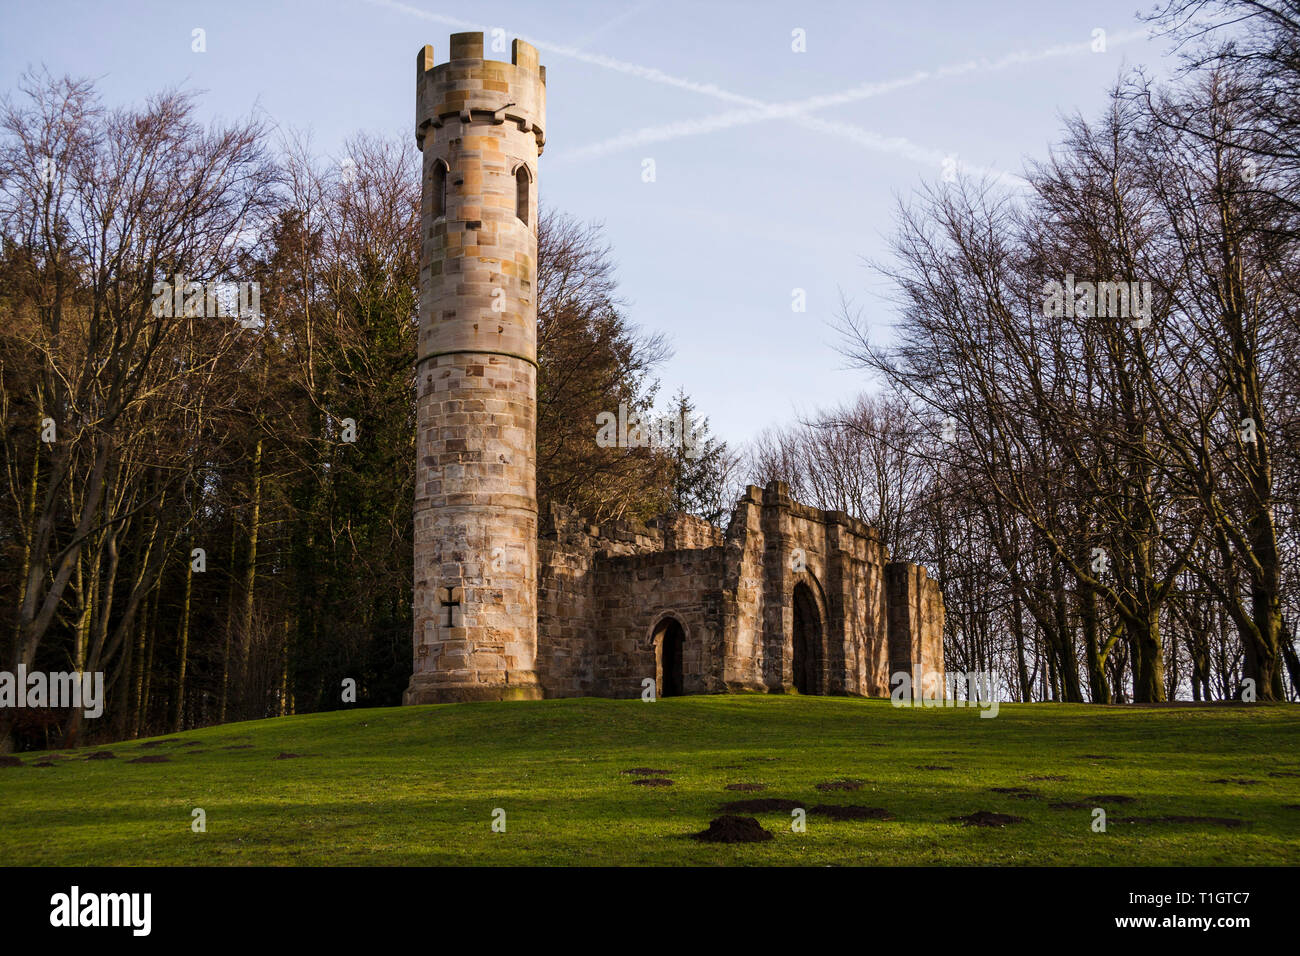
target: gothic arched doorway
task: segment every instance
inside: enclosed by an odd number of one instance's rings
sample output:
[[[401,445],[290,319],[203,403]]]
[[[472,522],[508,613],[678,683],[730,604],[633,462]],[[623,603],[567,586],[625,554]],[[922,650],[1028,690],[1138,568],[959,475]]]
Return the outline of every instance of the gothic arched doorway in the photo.
[[[656,666],[656,696],[661,697],[681,696],[684,692],[684,673],[683,650],[685,635],[682,625],[674,617],[665,617],[656,627],[653,638]]]
[[[792,657],[794,689],[801,694],[824,694],[822,673],[824,657],[822,627],[819,610],[811,589],[806,582],[801,581],[795,584],[793,595],[793,624]]]

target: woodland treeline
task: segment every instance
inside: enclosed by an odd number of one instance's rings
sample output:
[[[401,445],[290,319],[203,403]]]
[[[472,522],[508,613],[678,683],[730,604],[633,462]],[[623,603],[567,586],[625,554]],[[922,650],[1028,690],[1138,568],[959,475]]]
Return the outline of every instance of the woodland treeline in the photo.
[[[1247,684],[1260,701],[1295,696],[1300,669],[1295,656],[1300,305],[1297,295],[1300,26],[1296,3],[1186,2],[1167,4],[1154,19],[1187,54],[1183,74],[1159,88],[1137,72],[1118,85],[1103,116],[1071,119],[1049,159],[1026,170],[1027,188],[963,181],[934,188],[901,205],[892,256],[876,266],[898,290],[889,335],[849,302],[840,317],[845,353],[876,381],[875,392],[760,439],[742,454],[714,438],[687,394],[660,403],[705,424],[703,455],[597,447],[595,417],[622,404],[649,414],[669,344],[629,322],[601,229],[549,211],[539,224],[538,499],[571,506],[599,521],[687,510],[724,526],[740,486],[782,478],[799,499],[875,522],[895,556],[925,563],[946,593],[948,669],[994,671],[1010,699],[1113,702],[1240,698]],[[360,705],[397,704],[410,672],[419,155],[406,140],[357,134],[334,159],[260,118],[204,125],[195,95],[167,90],[134,107],[105,107],[91,82],[29,73],[0,108],[0,422],[5,470],[0,519],[0,670],[103,671],[109,689],[105,715],[92,723],[67,710],[0,710],[0,748],[162,733],[215,722],[341,707],[348,678]],[[1045,284],[1064,280],[1151,283],[1150,319],[1044,314]],[[256,283],[261,295],[253,318],[154,309],[157,282]]]
[[[1010,699],[1101,702],[1295,698],[1300,680],[1293,630],[1300,613],[1297,510],[1300,492],[1300,3],[1182,1],[1164,5],[1151,19],[1183,52],[1177,81],[1157,86],[1139,71],[1118,83],[1102,116],[1069,118],[1049,158],[1026,169],[1024,189],[967,180],[926,189],[900,205],[890,258],[874,266],[895,288],[897,324],[883,336],[862,309],[847,302],[840,317],[845,353],[883,385],[876,394],[762,438],[753,449],[756,475],[788,480],[799,498],[861,516],[877,524],[895,555],[924,563],[941,584],[946,600],[946,664],[951,671],[993,670]],[[1118,287],[1091,305],[1083,294],[1068,309],[1053,293],[1069,282],[1149,284],[1150,299],[1120,315]]]
[[[260,119],[205,127],[194,95],[168,90],[136,108],[107,109],[90,82],[33,72],[6,102],[0,120],[0,418],[4,445],[4,494],[0,502],[0,669],[104,672],[108,709],[89,727],[78,711],[0,710],[0,741],[18,747],[163,732],[216,722],[342,706],[344,680],[356,681],[356,704],[397,704],[410,672],[419,157],[409,143],[358,134],[338,162],[317,156],[303,137],[283,134]],[[699,456],[645,448],[613,453],[595,446],[595,412],[626,406],[649,415],[657,393],[651,371],[669,355],[665,342],[630,325],[616,299],[613,262],[597,227],[547,212],[539,224],[539,499],[571,505],[596,518],[650,517],[670,508],[717,512],[714,470],[727,452],[702,422]],[[258,283],[257,313],[252,318],[210,314],[234,298],[203,294],[210,283]],[[160,281],[198,292],[193,307],[154,309]],[[668,404],[696,419],[690,397],[680,393]]]

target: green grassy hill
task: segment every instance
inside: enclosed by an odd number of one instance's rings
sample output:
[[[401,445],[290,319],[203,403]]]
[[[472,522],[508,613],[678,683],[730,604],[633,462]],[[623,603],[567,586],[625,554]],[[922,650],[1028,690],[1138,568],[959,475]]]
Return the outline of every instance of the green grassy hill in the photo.
[[[1297,864],[1300,858],[1300,709],[1294,706],[1127,708],[1004,704],[996,719],[980,719],[978,710],[895,709],[885,700],[715,695],[648,702],[591,699],[359,710],[243,723],[109,746],[115,759],[86,759],[89,750],[67,752],[48,767],[33,766],[50,755],[21,754],[22,766],[0,766],[0,864],[1057,864]],[[729,800],[785,797],[804,807],[855,804],[889,810],[891,820],[835,820],[824,812],[809,812],[806,833],[791,832],[789,810],[753,813],[775,839],[753,844],[708,844],[692,840]],[[1001,829],[965,826],[950,819],[983,810],[1024,818]],[[1107,804],[1108,832],[1091,831],[1096,795],[1133,798]],[[659,769],[672,785],[638,785],[632,768]],[[206,811],[206,833],[191,832],[193,809]],[[506,811],[506,833],[491,830],[496,808]],[[822,788],[841,780],[863,781],[859,789]],[[762,791],[730,792],[733,784],[761,784]],[[1174,822],[1167,817],[1221,818]]]

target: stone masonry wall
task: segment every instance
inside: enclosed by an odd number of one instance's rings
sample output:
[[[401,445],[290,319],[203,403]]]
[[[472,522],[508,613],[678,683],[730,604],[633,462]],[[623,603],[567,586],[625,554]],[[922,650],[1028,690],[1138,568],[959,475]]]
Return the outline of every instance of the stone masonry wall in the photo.
[[[944,671],[943,645],[942,640],[944,620],[942,596],[937,583],[930,579],[925,568],[914,564],[892,563],[886,567],[886,591],[888,607],[889,674],[906,672],[912,682],[913,692],[919,694],[924,688],[923,681],[934,675],[935,687],[942,687]]]
[[[821,511],[792,501],[784,484],[774,483],[764,490],[751,486],[738,501],[726,533],[692,516],[667,516],[647,526],[629,522],[595,527],[560,507],[544,515],[539,550],[539,679],[547,696],[639,696],[643,680],[656,674],[654,634],[667,615],[684,627],[683,692],[790,692],[796,689],[794,647],[796,588],[808,603],[815,676],[810,693],[885,696],[889,693],[891,620],[899,635],[916,637],[902,652],[908,662],[942,663],[942,600],[937,588],[914,565],[892,564],[874,529],[842,513]],[[887,615],[887,568],[902,574],[903,599],[912,601],[899,613]]]
[[[537,513],[535,490],[536,374],[536,172],[545,121],[545,84],[535,48],[515,40],[511,63],[484,60],[482,33],[452,35],[448,62],[436,63],[432,47],[424,47],[417,56],[416,139],[423,153],[419,327],[417,362],[417,489],[415,498],[413,675],[404,699],[411,703],[541,697],[536,671]]]
[[[688,631],[687,664],[702,667],[703,660],[693,636],[699,634],[703,644],[715,643],[711,635],[717,628],[716,598],[705,598],[705,592],[720,589],[722,531],[691,515],[668,515],[647,526],[634,521],[592,525],[562,506],[553,506],[542,516],[538,585],[539,652],[537,670],[547,696],[640,696],[642,678],[655,675],[654,650],[650,638],[656,618],[669,608]],[[705,680],[689,682],[702,693]],[[710,660],[722,652],[710,651]]]
[[[724,551],[719,547],[638,555],[602,557],[596,561],[595,581],[598,597],[596,612],[602,624],[595,630],[590,647],[597,675],[597,694],[613,697],[633,697],[641,695],[645,679],[656,677],[656,659],[653,638],[656,625],[669,614],[684,627],[683,666],[683,692],[688,694],[717,693],[725,690],[722,679],[723,659],[721,597]]]
[[[880,648],[884,631],[884,603],[882,567],[889,558],[874,529],[842,513],[821,511],[791,500],[786,484],[776,481],[762,491],[752,486],[742,500],[744,525],[729,529],[728,536],[754,535],[756,519],[763,553],[761,586],[748,592],[757,599],[761,637],[754,642],[760,653],[755,675],[766,690],[790,692],[795,686],[792,636],[795,628],[795,590],[801,586],[810,597],[821,627],[815,637],[816,678],[812,693],[876,694],[882,683]]]
[[[419,422],[415,527],[415,661],[411,692],[427,699],[452,700],[529,694],[517,675],[534,672],[535,643],[530,628],[520,628],[520,619],[530,625],[536,615],[537,521],[532,502],[533,484],[532,452],[534,371],[530,365],[483,355],[454,354],[435,357],[421,365],[417,417]]]

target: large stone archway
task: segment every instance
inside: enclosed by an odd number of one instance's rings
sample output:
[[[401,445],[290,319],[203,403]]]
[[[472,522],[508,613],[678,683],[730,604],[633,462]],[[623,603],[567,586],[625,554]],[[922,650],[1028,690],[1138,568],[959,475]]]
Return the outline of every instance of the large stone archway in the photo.
[[[800,694],[826,694],[826,649],[825,626],[817,599],[810,584],[799,580],[794,586],[792,598],[792,688]]]

